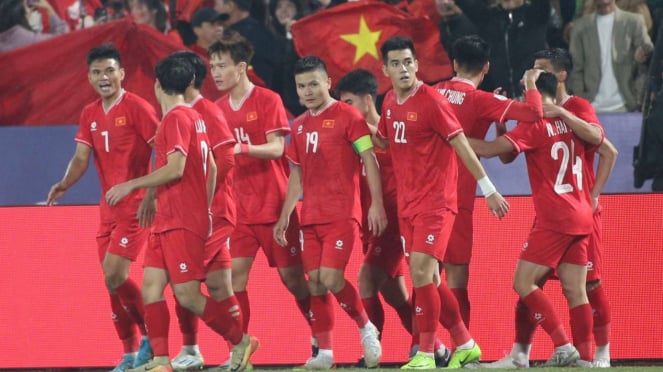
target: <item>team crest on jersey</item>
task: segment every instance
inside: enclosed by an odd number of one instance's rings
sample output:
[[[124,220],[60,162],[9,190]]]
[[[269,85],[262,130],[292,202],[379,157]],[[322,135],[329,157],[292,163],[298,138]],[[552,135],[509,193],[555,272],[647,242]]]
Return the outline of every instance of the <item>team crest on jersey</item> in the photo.
[[[406,118],[409,121],[417,121],[417,113],[415,112],[408,112]]]
[[[115,118],[115,126],[124,126],[127,124],[127,120],[126,117],[122,116],[123,117],[119,117]]]
[[[252,112],[247,113],[246,117],[246,121],[254,121],[258,119],[258,115],[257,112],[254,111]]]
[[[97,124],[94,120],[90,125],[90,130],[92,131],[96,131],[97,129]]]
[[[335,120],[323,120],[322,124],[322,128],[334,128],[335,122]]]

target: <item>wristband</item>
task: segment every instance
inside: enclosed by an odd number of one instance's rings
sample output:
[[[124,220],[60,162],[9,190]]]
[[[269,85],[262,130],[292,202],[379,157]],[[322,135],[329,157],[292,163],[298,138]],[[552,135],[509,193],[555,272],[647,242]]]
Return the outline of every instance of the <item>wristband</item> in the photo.
[[[250,145],[248,144],[243,143],[241,144],[240,145],[240,154],[247,154],[249,153]]]
[[[480,179],[477,181],[482,193],[484,197],[488,197],[497,192],[497,191],[494,185],[488,177],[489,176],[484,176],[484,177]]]

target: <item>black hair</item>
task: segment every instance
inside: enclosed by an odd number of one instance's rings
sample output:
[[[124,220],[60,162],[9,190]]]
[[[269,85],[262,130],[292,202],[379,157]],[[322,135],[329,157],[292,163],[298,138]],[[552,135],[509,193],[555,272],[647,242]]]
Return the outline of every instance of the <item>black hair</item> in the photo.
[[[168,25],[168,17],[165,6],[162,0],[135,0],[138,2],[145,5],[149,10],[156,10],[155,17],[155,26],[160,32],[165,33]]]
[[[394,36],[383,43],[380,49],[382,56],[384,65],[387,65],[388,61],[388,53],[391,51],[400,50],[404,50],[409,49],[412,53],[412,54],[416,59],[416,54],[414,46],[412,39],[400,36]]]
[[[112,59],[116,60],[119,66],[121,66],[121,60],[120,53],[111,43],[107,43],[91,49],[87,55],[87,63],[89,67],[94,61],[105,59]]]
[[[539,59],[544,59],[549,60],[555,72],[560,72],[565,71],[568,73],[570,73],[572,69],[572,60],[568,51],[560,48],[549,48],[551,49],[546,49],[533,53],[534,60]]]
[[[177,56],[170,55],[158,62],[155,67],[155,75],[160,84],[162,89],[166,94],[171,95],[183,94],[194,79],[195,75],[193,66],[187,61],[182,58],[178,58]]]
[[[377,98],[377,93],[378,85],[376,77],[369,71],[364,69],[356,69],[342,77],[338,82],[336,89],[337,95],[340,95],[343,91],[357,95],[365,95],[370,94],[375,102]]]
[[[221,40],[214,43],[208,47],[207,55],[210,60],[213,55],[219,55],[222,53],[228,53],[235,64],[242,62],[250,63],[254,55],[254,51],[253,47],[249,41],[238,33],[233,31],[230,35],[224,35]]]
[[[33,31],[28,22],[25,7],[24,0],[2,0],[0,3],[0,32],[3,32],[17,25],[19,25],[26,29]]]
[[[541,73],[536,82],[536,86],[538,90],[542,95],[542,96],[546,96],[552,98],[556,97],[557,90],[557,86],[558,82],[556,76],[552,73],[546,72]]]
[[[207,67],[204,60],[197,54],[191,51],[178,51],[171,54],[172,58],[180,58],[190,63],[194,70],[194,89],[200,89],[207,75]]]
[[[294,74],[296,75],[313,71],[318,70],[322,71],[327,75],[327,70],[326,65],[323,60],[316,56],[306,56],[296,61],[294,68]]]
[[[470,35],[459,38],[455,41],[452,48],[454,60],[464,72],[474,74],[480,72],[489,61],[491,48],[488,43],[480,37],[476,35]]]

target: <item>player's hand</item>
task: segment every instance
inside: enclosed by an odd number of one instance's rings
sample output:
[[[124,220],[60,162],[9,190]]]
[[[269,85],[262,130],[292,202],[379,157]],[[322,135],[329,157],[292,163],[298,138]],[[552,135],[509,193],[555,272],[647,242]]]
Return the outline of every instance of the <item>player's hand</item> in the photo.
[[[368,211],[368,225],[369,231],[373,232],[374,236],[380,236],[385,230],[387,226],[387,220],[386,213],[382,204],[378,204],[372,203]]]
[[[501,87],[498,87],[493,90],[493,92],[494,94],[499,95],[506,97],[507,95],[507,91]]]
[[[554,117],[558,117],[561,115],[562,109],[561,107],[553,103],[542,103],[542,106],[544,117],[549,118]]]
[[[506,215],[509,209],[509,205],[508,203],[499,192],[496,192],[486,198],[487,203],[489,208],[493,215],[494,215],[500,219]]]
[[[289,219],[281,217],[274,226],[273,235],[274,240],[281,246],[285,247],[288,243],[286,238],[286,234],[285,234],[289,224]]]
[[[62,183],[63,182],[58,182],[52,186],[48,194],[46,204],[50,206],[50,205],[54,205],[55,201],[62,197],[66,193],[67,189]]]
[[[595,213],[597,209],[599,204],[599,196],[593,196],[591,197],[593,213],[594,211]]]
[[[148,194],[143,199],[140,204],[138,209],[137,216],[139,222],[140,228],[146,228],[151,226],[154,220],[155,215],[156,211],[156,200]]]
[[[125,197],[130,194],[134,190],[129,182],[125,182],[114,186],[108,190],[105,196],[106,201],[109,206],[114,206],[118,203]]]

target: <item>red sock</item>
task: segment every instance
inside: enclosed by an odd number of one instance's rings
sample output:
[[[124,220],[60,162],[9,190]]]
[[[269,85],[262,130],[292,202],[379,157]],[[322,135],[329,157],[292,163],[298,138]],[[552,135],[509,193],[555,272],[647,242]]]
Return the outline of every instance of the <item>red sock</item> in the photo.
[[[413,334],[412,324],[413,320],[412,315],[412,310],[411,303],[407,302],[402,305],[396,308],[395,309],[403,326],[409,334]]]
[[[530,315],[531,314],[529,310],[525,304],[520,300],[516,303],[515,312],[515,327],[516,329],[515,342],[521,344],[528,345],[532,343],[532,339],[535,331],[538,324],[534,321]]]
[[[470,341],[472,338],[461,317],[458,303],[452,291],[451,291],[443,281],[437,288],[441,303],[440,322],[449,332],[452,339],[455,345],[462,345]]]
[[[334,325],[334,311],[331,296],[327,294],[319,296],[311,295],[311,325],[314,337],[316,337],[320,349],[332,350],[332,332]]]
[[[210,297],[206,298],[206,304],[201,319],[214,331],[223,337],[233,345],[236,345],[241,342],[243,336],[242,325],[242,315],[240,306],[235,296],[231,296],[221,301],[216,301]]]
[[[377,295],[372,297],[364,298],[361,300],[370,321],[377,327],[378,331],[382,334],[384,323],[384,310],[381,301]]]
[[[238,291],[233,293],[234,294],[238,302],[241,309],[242,317],[243,321],[242,326],[243,333],[248,333],[248,329],[250,317],[250,304],[248,295],[247,291]]]
[[[295,299],[297,306],[301,313],[302,314],[309,325],[310,327],[310,315],[309,315],[311,307],[310,303],[311,299],[310,295],[307,295],[305,298],[301,299]]]
[[[411,335],[412,335],[410,348],[411,348],[415,345],[419,345],[420,341],[419,336],[419,329],[418,329],[414,305],[416,297],[416,293],[413,287],[413,290],[408,302],[408,306],[410,307],[412,320],[411,326],[412,330]]]
[[[549,299],[541,289],[538,288],[522,299],[523,303],[525,303],[533,317],[544,329],[548,333],[552,340],[556,348],[570,342],[557,315]]]
[[[471,308],[468,295],[468,290],[465,288],[450,288],[451,291],[456,299],[458,304],[461,317],[465,325],[465,327],[469,329],[470,319],[470,310]]]
[[[419,334],[419,351],[430,353],[434,353],[434,347],[438,322],[440,317],[440,297],[434,282],[430,284],[414,289],[416,294],[415,303],[415,318]]]
[[[169,357],[168,342],[168,336],[170,317],[166,301],[159,301],[157,302],[145,305],[145,321],[150,343],[155,357],[162,356]]]
[[[369,319],[358,293],[354,287],[346,280],[344,287],[338,292],[333,294],[344,311],[357,323],[358,327],[364,327]]]
[[[112,312],[112,321],[120,340],[122,341],[124,353],[136,352],[138,345],[133,322],[129,315],[122,306],[120,298],[117,294],[110,294],[110,300]]]
[[[198,317],[192,312],[180,305],[176,298],[176,304],[175,309],[179,324],[180,330],[182,334],[183,338],[183,345],[197,345],[198,321]]]
[[[610,340],[611,316],[611,308],[610,303],[604,290],[602,285],[600,285],[588,293],[589,302],[592,308],[594,316],[594,323],[593,332],[596,346],[604,346],[608,344]]]
[[[580,354],[580,359],[587,361],[593,361],[592,338],[593,319],[591,306],[588,304],[584,304],[570,309],[570,322],[574,345]]]
[[[146,334],[144,319],[144,314],[145,312],[140,288],[136,285],[134,281],[128,278],[124,283],[115,289],[115,291],[120,298],[123,305],[133,321],[137,324],[143,335]]]

